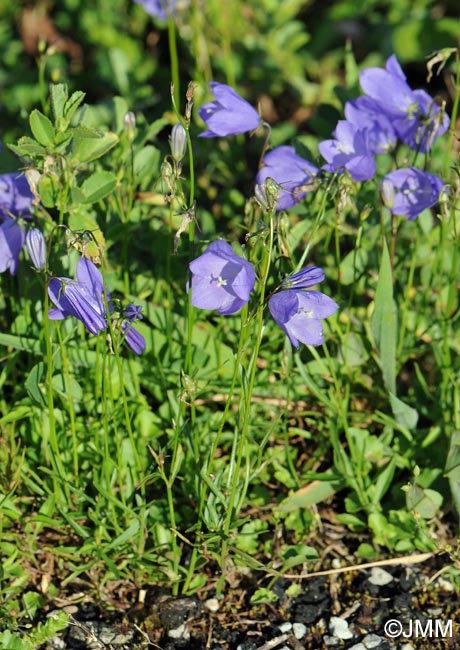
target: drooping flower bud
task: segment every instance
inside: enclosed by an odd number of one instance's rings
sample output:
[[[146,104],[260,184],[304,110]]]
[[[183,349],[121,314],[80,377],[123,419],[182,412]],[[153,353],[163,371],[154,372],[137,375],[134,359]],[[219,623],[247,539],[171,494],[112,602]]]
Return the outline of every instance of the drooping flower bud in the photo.
[[[32,228],[27,233],[25,240],[28,253],[34,266],[38,270],[42,270],[46,264],[46,249],[45,240],[42,232],[36,228]]]

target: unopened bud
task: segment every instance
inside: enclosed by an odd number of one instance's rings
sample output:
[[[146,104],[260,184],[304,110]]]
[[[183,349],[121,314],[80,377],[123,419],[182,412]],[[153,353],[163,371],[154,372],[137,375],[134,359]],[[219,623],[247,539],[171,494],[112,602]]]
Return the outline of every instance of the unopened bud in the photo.
[[[132,111],[128,111],[124,117],[124,126],[127,137],[131,143],[134,139],[135,135],[136,123],[136,116]]]
[[[184,128],[181,124],[176,124],[172,129],[170,139],[171,152],[173,157],[176,162],[180,162],[183,158],[185,154],[187,146],[187,141],[186,132]]]
[[[43,234],[40,230],[33,228],[27,232],[25,242],[28,253],[34,266],[38,270],[42,270],[46,264],[46,249],[45,240]]]
[[[395,195],[395,191],[392,182],[387,179],[384,179],[381,184],[381,195],[384,205],[391,210],[394,205]]]

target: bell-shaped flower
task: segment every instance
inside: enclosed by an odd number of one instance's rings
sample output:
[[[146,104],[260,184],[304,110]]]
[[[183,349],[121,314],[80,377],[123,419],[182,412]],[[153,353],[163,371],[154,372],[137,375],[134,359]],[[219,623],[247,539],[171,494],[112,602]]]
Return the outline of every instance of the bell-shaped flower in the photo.
[[[268,303],[270,312],[273,318],[286,334],[294,347],[299,349],[299,342],[309,345],[321,345],[324,341],[324,335],[321,320],[330,316],[337,310],[338,306],[331,298],[317,291],[305,291],[304,289],[324,280],[324,274],[322,270],[316,267],[307,267],[307,268],[291,276],[282,283],[281,287],[293,287],[277,292],[271,296]]]
[[[234,253],[230,245],[221,239],[210,244],[202,255],[190,263],[189,267],[192,274],[191,283],[192,294],[191,305],[202,309],[217,310],[219,314],[228,315],[236,312],[247,303],[255,282],[255,272],[251,263]]]
[[[366,128],[367,132],[369,149],[372,153],[379,154],[386,153],[393,150],[396,145],[397,137],[390,118],[382,111],[378,103],[370,97],[362,96],[354,100],[347,102],[345,106],[345,119],[356,127],[361,129]]]
[[[19,172],[0,174],[0,217],[6,218],[12,216],[18,217],[30,214],[34,197],[31,191],[27,180],[24,175],[19,175]]]
[[[395,55],[393,55],[387,60],[385,70],[380,68],[370,68],[360,73],[360,84],[366,94],[378,103],[381,109],[391,120],[394,128],[401,141],[415,150],[425,152],[430,149],[435,139],[447,131],[450,122],[448,116],[424,90],[417,90],[413,91],[410,87]]]
[[[34,266],[38,270],[42,270],[46,264],[46,246],[43,234],[38,228],[32,228],[27,232],[25,240],[26,248]]]
[[[333,134],[334,138],[319,143],[319,149],[322,156],[324,157],[328,164],[324,166],[325,171],[334,172],[347,169],[354,181],[363,181],[372,178],[376,172],[375,161],[370,146],[368,132],[366,128],[361,129],[345,120],[340,120]]]
[[[167,19],[168,14],[175,14],[179,6],[184,6],[189,4],[188,0],[134,0],[135,3],[143,5],[146,12],[150,15],[163,20]]]
[[[383,201],[387,208],[394,214],[408,217],[411,220],[415,219],[421,212],[437,203],[444,184],[441,178],[435,175],[425,172],[412,167],[392,171],[384,177],[381,184],[381,193]]]
[[[290,146],[281,146],[272,150],[265,155],[263,159],[263,166],[259,171],[256,178],[256,182],[260,185],[270,178],[274,180],[279,187],[279,191],[276,206],[276,210],[285,210],[297,204],[309,193],[314,190],[314,179],[319,170],[313,164],[296,154],[294,147]]]
[[[245,100],[238,95],[233,88],[225,84],[215,82],[211,82],[210,85],[215,100],[204,105],[199,111],[199,115],[206,124],[209,129],[199,134],[199,137],[216,137],[232,135],[254,130],[258,127],[261,122],[261,118],[255,109]]]
[[[0,274],[9,269],[11,275],[15,275],[17,271],[19,255],[23,247],[25,238],[25,234],[22,228],[18,225],[14,219],[7,218],[0,227]]]
[[[72,316],[81,321],[89,332],[95,335],[108,328],[107,317],[107,312],[104,295],[104,284],[102,274],[92,262],[85,258],[80,258],[76,272],[77,281],[64,277],[51,279],[48,285],[48,294],[55,307],[50,309],[48,315],[51,320],[59,320]],[[136,354],[140,354],[145,348],[145,342],[143,338],[131,325],[131,316],[126,316],[127,320],[122,322],[122,331],[125,332],[129,328],[124,337],[127,343]],[[105,290],[110,316],[113,310],[109,291]],[[137,311],[136,319],[140,318]]]

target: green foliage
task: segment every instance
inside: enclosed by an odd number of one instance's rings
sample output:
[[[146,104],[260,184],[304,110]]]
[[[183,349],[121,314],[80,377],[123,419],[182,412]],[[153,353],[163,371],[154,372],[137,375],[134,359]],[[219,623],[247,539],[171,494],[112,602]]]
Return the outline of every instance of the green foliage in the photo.
[[[321,560],[318,523],[323,515],[363,538],[357,557],[441,549],[449,534],[449,503],[460,513],[460,405],[458,166],[447,138],[427,157],[417,153],[416,163],[444,176],[451,190],[439,211],[428,210],[414,221],[390,220],[382,207],[375,181],[358,184],[348,175],[318,178],[314,192],[286,213],[268,214],[252,200],[253,186],[264,137],[199,139],[201,107],[210,78],[233,84],[272,124],[270,145],[294,144],[298,153],[321,166],[317,145],[331,133],[347,99],[356,96],[362,67],[381,64],[385,49],[414,66],[413,75],[425,75],[423,60],[435,42],[448,50],[455,38],[450,15],[432,22],[429,2],[411,3],[343,0],[332,3],[269,0],[225,4],[212,0],[200,11],[196,2],[176,22],[179,70],[171,69],[168,33],[131,0],[50,3],[49,18],[58,31],[75,40],[62,50],[46,42],[31,56],[15,25],[24,8],[0,1],[0,45],[4,52],[0,81],[5,148],[0,155],[1,171],[24,168],[36,198],[32,222],[46,234],[48,261],[44,273],[36,273],[23,255],[16,279],[3,272],[0,299],[0,562],[1,648],[24,650],[38,646],[67,625],[64,615],[19,631],[17,620],[30,622],[47,602],[35,577],[41,570],[39,555],[45,548],[61,572],[50,577],[50,595],[78,578],[104,585],[116,579],[166,586],[176,594],[204,591],[210,574],[218,574],[218,592],[239,566],[275,575],[299,571]],[[225,317],[193,309],[187,296],[188,264],[212,241],[223,236],[257,267],[257,298],[237,316]],[[325,346],[293,349],[267,313],[266,302],[286,276],[307,264],[323,267],[327,278],[320,289],[339,303],[339,311],[325,323]],[[92,337],[75,318],[49,321],[46,285],[52,276],[72,278],[81,255],[99,265],[113,303],[113,329]],[[122,312],[130,302],[142,307],[143,321],[134,324],[146,340],[146,352],[139,357],[120,345]],[[167,146],[170,127],[180,119],[187,127],[191,145],[182,163],[173,162]],[[394,164],[413,164],[415,153],[402,148],[379,164],[381,176]],[[274,603],[278,596],[267,586],[255,591],[251,603]],[[359,47],[344,44],[351,21],[356,34],[367,34]],[[194,79],[193,114],[186,114],[184,88]],[[171,105],[170,79],[180,91],[177,112]],[[445,59],[447,76],[455,65]]]

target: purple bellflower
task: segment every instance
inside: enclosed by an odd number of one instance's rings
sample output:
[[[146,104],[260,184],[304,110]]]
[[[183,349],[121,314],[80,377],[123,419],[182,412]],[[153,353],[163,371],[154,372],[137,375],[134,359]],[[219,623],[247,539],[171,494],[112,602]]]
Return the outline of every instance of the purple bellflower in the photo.
[[[108,327],[106,307],[104,299],[104,286],[102,274],[92,262],[85,258],[80,258],[77,265],[76,276],[77,280],[73,281],[68,278],[52,278],[48,285],[48,294],[55,307],[50,309],[48,315],[51,320],[61,320],[71,315],[81,321],[89,332],[96,335]],[[140,354],[145,348],[145,340],[130,324],[133,320],[131,311],[127,318],[128,322],[123,322],[122,329],[127,344],[136,354]],[[112,306],[110,295],[107,290],[107,298],[110,315],[112,312]],[[137,312],[134,320],[139,319],[140,314]]]
[[[263,184],[269,178],[273,179],[279,186],[279,192],[276,207],[277,210],[285,210],[299,203],[307,194],[313,190],[313,183],[315,175],[319,172],[318,168],[306,160],[296,154],[294,147],[290,146],[280,146],[268,152],[263,159],[264,166],[259,171],[256,178],[257,185]]]
[[[323,270],[316,267],[308,267],[286,279],[281,286],[283,290],[271,296],[269,300],[269,309],[273,318],[286,334],[294,347],[299,349],[299,342],[309,345],[321,345],[324,341],[324,335],[321,320],[331,315],[337,310],[338,306],[331,298],[317,291],[303,290],[325,280]]]
[[[162,20],[167,20],[168,12],[175,13],[178,4],[184,5],[189,3],[184,0],[180,0],[180,2],[177,0],[134,0],[135,3],[143,5],[145,10],[149,15],[153,16]]]
[[[389,117],[383,113],[378,103],[370,97],[362,96],[355,100],[347,102],[345,106],[345,114],[346,120],[358,128],[367,130],[369,150],[373,153],[380,154],[387,153],[395,148],[397,137]]]
[[[192,274],[191,285],[192,296],[191,301],[192,305],[201,309],[216,310],[223,315],[233,314],[243,307],[248,301],[255,282],[255,272],[252,264],[243,258],[236,255],[230,245],[221,239],[211,243],[202,255],[190,263],[189,267]]]
[[[43,234],[38,228],[32,228],[27,233],[25,240],[27,250],[34,266],[38,270],[42,270],[46,265],[46,246]]]
[[[216,137],[232,135],[254,130],[258,127],[261,122],[261,118],[255,109],[245,100],[238,95],[233,88],[225,84],[214,82],[210,82],[211,92],[214,94],[215,100],[204,105],[199,111],[200,116],[206,124],[209,129],[199,134],[199,137]]]
[[[444,186],[442,179],[435,175],[425,172],[413,167],[409,167],[391,172],[384,177],[381,184],[381,193],[385,205],[393,214],[405,216],[412,220],[416,218],[423,210],[432,206],[438,202],[439,196]]]
[[[6,218],[0,227],[0,274],[9,269],[11,275],[15,275],[17,271],[19,255],[23,247],[25,238],[25,234],[22,228],[18,225],[14,219]]]
[[[388,115],[400,140],[415,150],[425,152],[430,149],[435,139],[447,131],[450,122],[449,118],[424,90],[412,90],[407,83],[406,78],[395,55],[393,55],[387,60],[385,69],[377,68],[370,68],[360,73],[360,83],[365,93],[379,104],[382,111]]]
[[[335,172],[344,168],[348,170],[353,180],[358,181],[368,180],[374,176],[376,171],[375,162],[370,146],[368,132],[367,128],[362,129],[345,120],[340,120],[333,134],[334,138],[319,143],[319,149],[321,154],[326,160],[328,164],[323,167],[326,171]]]
[[[26,178],[22,175],[15,172],[0,175],[0,217],[6,218],[10,216],[18,217],[21,216],[29,216],[32,206],[32,202],[34,198]]]

